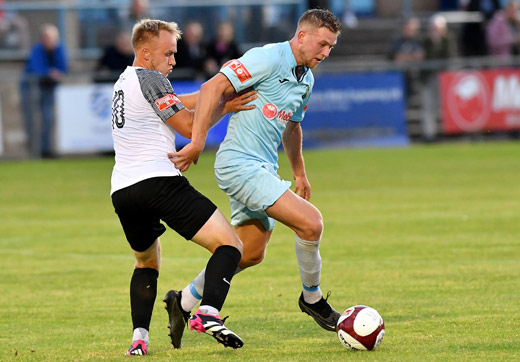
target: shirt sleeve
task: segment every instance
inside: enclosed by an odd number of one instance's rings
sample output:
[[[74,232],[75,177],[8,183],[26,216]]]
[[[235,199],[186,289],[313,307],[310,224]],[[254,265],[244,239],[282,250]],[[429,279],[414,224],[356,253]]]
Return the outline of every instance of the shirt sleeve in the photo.
[[[185,108],[181,101],[174,92],[169,80],[161,74],[159,72],[147,69],[138,69],[137,74],[144,98],[148,101],[159,118],[165,121],[176,113]]]
[[[232,61],[220,70],[229,80],[237,93],[267,78],[272,73],[273,69],[272,59],[264,48],[253,48],[247,52],[241,57]]]

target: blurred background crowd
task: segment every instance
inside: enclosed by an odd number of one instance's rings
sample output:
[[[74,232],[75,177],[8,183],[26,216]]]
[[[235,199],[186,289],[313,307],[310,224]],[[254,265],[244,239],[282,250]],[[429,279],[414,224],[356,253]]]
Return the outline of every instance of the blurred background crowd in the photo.
[[[230,1],[180,0],[176,1],[154,0],[49,0],[34,1],[0,0],[0,137],[0,157],[53,157],[53,126],[56,118],[55,93],[59,84],[113,83],[125,67],[132,64],[133,54],[130,39],[132,27],[137,19],[156,18],[178,22],[183,32],[176,57],[177,64],[171,75],[172,81],[185,80],[203,81],[214,75],[227,60],[239,57],[251,47],[289,39],[302,12],[312,7],[328,8],[343,21],[343,31],[336,49],[316,73],[398,71],[403,72],[406,92],[406,115],[407,130],[413,141],[432,141],[440,138],[439,85],[437,72],[448,69],[489,69],[497,66],[516,67],[520,48],[520,22],[518,2],[506,0],[332,0],[310,1],[288,0],[254,1]],[[514,138],[514,131],[506,134]]]

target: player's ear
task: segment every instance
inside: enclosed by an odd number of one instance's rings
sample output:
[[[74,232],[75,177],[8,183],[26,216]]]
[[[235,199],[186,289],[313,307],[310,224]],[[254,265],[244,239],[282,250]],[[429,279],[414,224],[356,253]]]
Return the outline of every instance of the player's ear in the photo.
[[[149,48],[145,47],[144,47],[140,49],[140,52],[144,60],[149,61],[151,57],[151,52]]]
[[[305,30],[299,30],[297,35],[298,39],[298,40],[300,43],[303,42],[304,39],[307,33]]]

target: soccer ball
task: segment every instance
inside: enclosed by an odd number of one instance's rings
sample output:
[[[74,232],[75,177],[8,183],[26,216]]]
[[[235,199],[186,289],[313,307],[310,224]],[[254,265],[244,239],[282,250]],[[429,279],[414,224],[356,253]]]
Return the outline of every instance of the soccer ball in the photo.
[[[362,305],[357,305],[349,308],[340,316],[336,328],[338,337],[343,345],[348,348],[354,350],[372,350],[378,347],[382,342],[385,332],[385,328],[383,319],[377,311],[370,307]]]

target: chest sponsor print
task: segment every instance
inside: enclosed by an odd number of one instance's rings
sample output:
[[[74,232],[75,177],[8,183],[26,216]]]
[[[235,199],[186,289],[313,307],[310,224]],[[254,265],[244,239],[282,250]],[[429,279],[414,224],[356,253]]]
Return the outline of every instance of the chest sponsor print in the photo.
[[[292,113],[284,110],[280,110],[279,112],[278,108],[273,104],[269,103],[263,106],[262,111],[263,114],[268,120],[276,118],[279,123],[282,124],[286,125],[289,120],[291,119],[292,115]]]

